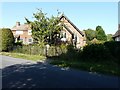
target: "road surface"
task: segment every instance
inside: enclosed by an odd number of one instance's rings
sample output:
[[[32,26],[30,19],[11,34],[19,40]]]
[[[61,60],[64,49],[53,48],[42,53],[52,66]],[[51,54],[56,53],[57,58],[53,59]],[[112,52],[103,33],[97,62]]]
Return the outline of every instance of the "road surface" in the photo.
[[[2,63],[3,63],[1,68],[2,70],[2,88],[119,88],[120,82],[120,77],[108,76],[97,74],[92,73],[84,71],[82,71],[66,68],[61,68],[54,65],[52,65],[44,63],[40,63],[29,61],[27,60],[14,58],[6,56],[1,56],[2,58]]]

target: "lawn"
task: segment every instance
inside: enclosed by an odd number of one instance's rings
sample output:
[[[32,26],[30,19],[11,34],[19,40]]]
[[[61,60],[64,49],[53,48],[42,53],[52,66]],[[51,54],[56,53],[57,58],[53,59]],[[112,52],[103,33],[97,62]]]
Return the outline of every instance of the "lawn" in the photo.
[[[57,59],[59,60],[52,60],[51,64],[57,65],[61,67],[68,67],[77,69],[82,70],[89,71],[90,72],[104,74],[109,75],[120,76],[120,66],[117,65],[119,64],[108,62],[101,63],[99,62],[92,62],[78,61],[74,60],[76,61],[72,60],[74,61],[65,60],[61,60]]]
[[[47,58],[45,56],[37,55],[24,54],[20,53],[6,52],[1,52],[0,54],[2,55],[9,56],[17,58],[20,58],[30,60],[36,61],[45,60]]]

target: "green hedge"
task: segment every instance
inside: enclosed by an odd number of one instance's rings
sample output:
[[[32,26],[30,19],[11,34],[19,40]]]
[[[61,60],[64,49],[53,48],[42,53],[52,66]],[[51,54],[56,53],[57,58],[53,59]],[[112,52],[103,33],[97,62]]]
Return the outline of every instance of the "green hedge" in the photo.
[[[93,44],[85,46],[83,49],[76,49],[74,46],[70,45],[69,45],[51,46],[50,47],[47,53],[48,56],[59,56],[61,60],[76,60],[80,61],[81,60],[93,62],[102,62],[106,61],[111,62],[120,63],[120,54],[119,56],[120,48],[120,42],[104,42],[106,43],[97,44]],[[40,45],[22,45],[24,46],[15,47],[17,48],[13,51],[16,52],[28,54],[37,55],[46,55],[46,50],[45,46],[43,47],[38,46]]]
[[[97,61],[101,61],[102,60],[103,61],[108,60],[112,60],[113,58],[113,57],[108,48],[105,47],[104,44],[93,44],[89,45],[85,47],[84,48],[82,54],[82,58],[85,60]]]
[[[14,41],[14,37],[12,31],[8,28],[2,28],[0,31],[1,36],[0,34],[2,42],[1,44],[3,45],[1,45],[2,47],[1,51],[9,51],[13,49]]]
[[[120,63],[120,42],[112,41],[110,42],[105,42],[104,44],[106,48],[108,48],[113,57],[115,57],[118,63]]]
[[[78,49],[80,50],[74,48],[73,46],[69,45],[67,47],[67,52],[60,55],[60,58],[66,60],[75,60],[82,61],[80,60],[84,61],[97,62],[102,62],[106,61],[104,62],[108,61],[120,64],[120,54],[119,56],[120,52],[119,54],[120,50],[120,42],[104,42],[106,43],[96,44],[91,44],[86,46],[82,49]]]

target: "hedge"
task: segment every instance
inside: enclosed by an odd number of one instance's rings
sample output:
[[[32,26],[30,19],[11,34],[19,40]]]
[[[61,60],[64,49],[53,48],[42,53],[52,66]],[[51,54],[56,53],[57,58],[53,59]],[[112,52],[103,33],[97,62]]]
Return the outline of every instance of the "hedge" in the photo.
[[[0,31],[1,41],[2,39],[1,48],[2,46],[1,51],[8,51],[12,50],[14,43],[14,37],[12,31],[8,28],[2,28]]]

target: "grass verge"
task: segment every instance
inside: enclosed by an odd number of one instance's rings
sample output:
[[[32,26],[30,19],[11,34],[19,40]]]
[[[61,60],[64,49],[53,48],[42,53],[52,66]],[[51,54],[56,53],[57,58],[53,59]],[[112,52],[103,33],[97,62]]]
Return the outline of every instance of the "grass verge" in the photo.
[[[95,73],[104,74],[109,75],[120,76],[120,66],[117,65],[119,64],[108,62],[101,63],[99,62],[88,62],[80,61],[76,61],[72,60],[74,61],[64,60],[52,60],[51,64],[57,65],[63,67],[68,67],[77,69],[82,70],[83,70]]]
[[[6,52],[1,52],[0,54],[2,55],[9,56],[17,58],[20,58],[30,60],[36,61],[45,60],[47,58],[45,56],[35,55],[24,54],[20,53]]]

